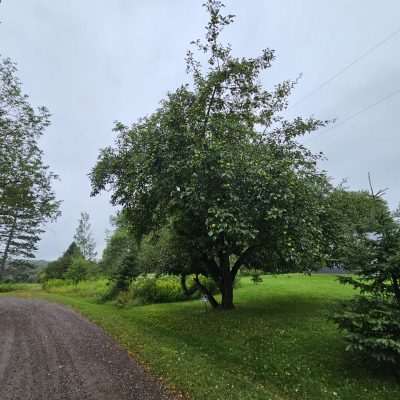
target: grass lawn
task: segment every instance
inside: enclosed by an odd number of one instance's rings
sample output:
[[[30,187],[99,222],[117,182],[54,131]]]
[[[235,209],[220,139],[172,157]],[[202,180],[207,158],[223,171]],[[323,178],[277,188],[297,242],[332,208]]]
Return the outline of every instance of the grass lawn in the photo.
[[[363,400],[400,399],[400,383],[365,362],[357,360],[345,351],[345,344],[335,325],[327,320],[333,305],[339,300],[351,297],[354,293],[352,289],[338,284],[334,276],[324,275],[287,275],[276,277],[264,277],[263,283],[255,285],[247,278],[242,278],[240,288],[235,291],[236,310],[228,312],[206,311],[200,301],[119,308],[111,304],[97,304],[92,297],[82,297],[82,292],[45,293],[36,287],[31,291],[22,290],[16,293],[25,296],[42,297],[72,306],[107,331],[155,374],[196,400],[231,400],[305,399],[326,400],[330,399]]]

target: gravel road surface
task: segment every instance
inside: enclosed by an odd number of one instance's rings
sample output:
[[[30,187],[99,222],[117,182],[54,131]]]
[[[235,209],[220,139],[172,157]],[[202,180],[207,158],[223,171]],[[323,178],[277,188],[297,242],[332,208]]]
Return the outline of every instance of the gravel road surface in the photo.
[[[124,400],[128,399],[153,400],[171,400],[172,396],[167,394],[158,381],[151,377],[119,346],[99,328],[76,313],[59,305],[37,300],[29,300],[6,297],[0,297],[0,400]]]

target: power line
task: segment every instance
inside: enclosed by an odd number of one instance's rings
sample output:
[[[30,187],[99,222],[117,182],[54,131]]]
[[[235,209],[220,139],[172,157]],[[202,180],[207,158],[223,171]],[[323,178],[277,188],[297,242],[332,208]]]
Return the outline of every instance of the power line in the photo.
[[[313,95],[334,80],[344,73],[353,66],[366,57],[374,51],[385,43],[393,38],[400,33],[400,28],[399,28],[371,47],[358,57],[350,63],[341,69],[336,73],[324,81],[311,91],[291,106],[289,109],[291,109],[295,107],[299,104]]]
[[[399,94],[400,94],[400,89],[396,90],[396,91],[392,92],[386,96],[377,101],[350,115],[336,124],[332,126],[325,129],[324,128],[324,132],[327,131],[334,129],[344,124],[358,116],[363,113],[380,104]]]

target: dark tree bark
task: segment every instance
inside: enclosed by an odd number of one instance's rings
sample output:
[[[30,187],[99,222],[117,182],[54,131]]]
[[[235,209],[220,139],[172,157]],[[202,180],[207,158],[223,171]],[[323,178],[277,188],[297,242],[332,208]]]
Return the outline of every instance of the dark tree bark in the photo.
[[[194,280],[203,294],[206,296],[211,306],[215,309],[219,307],[219,304],[214,297],[207,287],[201,284],[201,283],[197,274],[194,279]]]
[[[221,308],[224,310],[230,310],[234,308],[233,297],[233,284],[234,282],[232,276],[232,274],[229,270],[228,272],[224,274],[223,284],[223,288],[221,292],[222,293],[222,297]]]

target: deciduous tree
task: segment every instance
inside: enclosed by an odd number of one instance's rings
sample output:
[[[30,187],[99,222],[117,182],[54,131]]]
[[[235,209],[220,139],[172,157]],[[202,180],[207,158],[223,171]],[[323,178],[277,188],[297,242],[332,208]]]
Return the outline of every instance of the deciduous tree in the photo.
[[[93,238],[91,229],[91,225],[89,221],[90,218],[88,212],[82,212],[81,215],[78,226],[75,233],[74,238],[75,242],[80,249],[82,255],[86,260],[93,261],[95,260],[97,254],[95,250],[96,244]]]
[[[305,270],[320,265],[328,250],[321,222],[326,217],[325,200],[331,188],[323,172],[318,170],[316,164],[320,156],[312,153],[297,140],[303,135],[316,130],[326,123],[313,118],[286,120],[282,115],[295,82],[287,80],[268,91],[261,85],[261,74],[270,68],[275,57],[275,52],[267,48],[256,58],[242,58],[234,56],[230,45],[223,45],[220,40],[221,31],[234,20],[232,15],[224,15],[222,2],[209,0],[205,5],[210,16],[206,31],[205,41],[198,40],[192,43],[209,61],[204,69],[191,50],[186,56],[187,68],[193,77],[192,85],[184,85],[168,95],[156,112],[129,127],[117,122],[115,129],[118,135],[115,146],[102,149],[97,165],[91,172],[93,196],[106,189],[112,190],[112,202],[121,206],[138,236],[159,230],[161,226],[168,226],[172,233],[179,253],[187,255],[188,263],[182,266],[181,274],[205,275],[214,279],[222,294],[221,304],[203,287],[212,305],[225,309],[233,308],[233,285],[239,269],[244,265],[257,266],[271,270]]]
[[[59,204],[52,189],[52,184],[56,177],[43,162],[43,153],[38,144],[38,140],[49,123],[49,112],[43,106],[36,110],[29,104],[28,97],[22,93],[21,84],[16,75],[16,66],[8,59],[2,59],[0,63],[0,277],[8,260],[17,257],[32,258],[39,242],[44,222],[55,219],[59,214]]]

